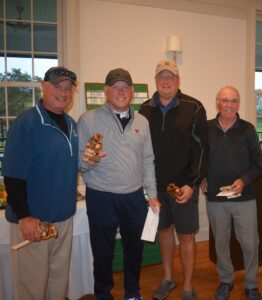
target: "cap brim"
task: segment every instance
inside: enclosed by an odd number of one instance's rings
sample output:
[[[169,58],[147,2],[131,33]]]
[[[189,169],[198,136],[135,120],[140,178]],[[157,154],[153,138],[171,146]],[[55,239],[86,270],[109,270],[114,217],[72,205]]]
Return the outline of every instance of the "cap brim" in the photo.
[[[161,69],[160,67],[158,71],[157,69],[156,75],[158,75],[160,72],[165,71],[165,70],[170,72],[176,76],[178,76],[178,72],[176,72],[173,70],[171,69],[173,68],[163,67]]]
[[[57,85],[62,82],[66,80],[68,80],[72,82],[72,84],[76,86],[76,82],[68,77],[60,77],[56,78],[53,78],[48,81],[54,85]]]
[[[126,83],[130,86],[132,86],[132,82],[129,81],[125,79],[120,78],[119,80],[118,78],[113,80],[112,80],[106,85],[111,86],[114,84],[119,81],[122,81]]]

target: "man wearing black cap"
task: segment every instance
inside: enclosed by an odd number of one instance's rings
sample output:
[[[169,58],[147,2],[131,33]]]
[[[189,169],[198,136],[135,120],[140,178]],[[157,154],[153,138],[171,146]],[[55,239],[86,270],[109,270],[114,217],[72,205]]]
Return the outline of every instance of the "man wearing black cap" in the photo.
[[[142,184],[146,190],[149,197],[149,204],[155,212],[160,208],[156,195],[154,159],[148,123],[142,115],[135,113],[130,105],[133,95],[133,84],[129,72],[123,69],[114,69],[108,73],[105,82],[105,94],[108,101],[99,108],[87,112],[81,116],[78,125],[78,130],[80,146],[79,161],[84,180],[88,188],[86,194],[88,219],[89,217],[91,243],[94,259],[95,296],[97,300],[110,300],[114,299],[111,293],[113,286],[112,263],[114,255],[115,238],[117,229],[119,226],[123,250],[124,284],[125,293],[124,300],[140,300],[139,276],[142,257],[143,244],[141,237],[147,211],[147,204],[144,197]],[[97,163],[91,160],[94,153],[86,144],[90,137],[99,132],[103,137],[103,149],[100,153],[101,160]]]
[[[76,77],[75,73],[63,67],[53,67],[46,72],[42,86],[43,97],[36,106],[26,111],[17,118],[9,129],[5,150],[3,166],[4,181],[8,195],[6,211],[6,217],[10,224],[10,243],[12,247],[26,239],[33,242],[17,250],[12,250],[12,256],[14,271],[16,299],[25,300],[47,299],[52,300],[64,300],[67,292],[72,238],[72,217],[75,212],[78,162],[78,140],[75,121],[64,112],[66,108],[72,99]],[[57,239],[39,240],[39,222],[48,222],[54,224],[58,232]]]

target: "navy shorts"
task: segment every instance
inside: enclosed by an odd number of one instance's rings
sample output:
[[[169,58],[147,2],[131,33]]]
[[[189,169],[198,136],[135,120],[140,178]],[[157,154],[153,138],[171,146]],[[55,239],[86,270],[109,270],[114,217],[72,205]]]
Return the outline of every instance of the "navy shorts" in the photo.
[[[175,225],[175,229],[177,233],[182,234],[191,234],[196,232],[199,228],[199,222],[198,199],[199,191],[198,188],[193,190],[194,192],[191,198],[187,203],[183,204],[178,203],[171,197],[165,192],[159,193],[158,198],[161,203],[158,230],[168,229],[171,225]]]

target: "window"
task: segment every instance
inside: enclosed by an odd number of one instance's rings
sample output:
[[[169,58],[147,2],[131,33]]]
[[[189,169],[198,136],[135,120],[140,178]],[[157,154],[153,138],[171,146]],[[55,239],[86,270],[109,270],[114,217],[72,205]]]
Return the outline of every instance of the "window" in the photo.
[[[258,12],[257,14],[256,31],[256,64],[255,81],[256,101],[256,110],[257,114],[256,121],[256,125],[257,131],[259,135],[260,140],[262,140],[262,12]]]
[[[57,0],[0,0],[0,154],[5,146],[6,134],[8,129],[13,120],[23,111],[33,106],[35,102],[40,96],[40,85],[39,81],[42,80],[45,72],[49,67],[57,65],[58,61],[57,40]]]

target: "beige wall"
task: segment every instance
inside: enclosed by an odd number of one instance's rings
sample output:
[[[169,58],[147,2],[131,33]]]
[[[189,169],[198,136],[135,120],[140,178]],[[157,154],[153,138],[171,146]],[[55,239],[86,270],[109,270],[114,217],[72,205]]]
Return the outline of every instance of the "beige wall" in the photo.
[[[246,73],[248,69],[246,55],[247,21],[243,19],[223,17],[189,12],[114,3],[95,0],[66,0],[71,13],[67,13],[68,22],[70,31],[74,31],[76,35],[68,34],[63,44],[75,55],[67,56],[67,63],[77,71],[79,80],[78,95],[71,113],[77,120],[85,105],[84,82],[103,82],[108,71],[113,68],[120,67],[129,69],[135,83],[148,83],[150,96],[154,91],[154,70],[158,61],[166,57],[164,50],[166,36],[171,35],[181,35],[183,39],[183,53],[178,60],[181,78],[181,87],[182,91],[201,100],[206,108],[209,119],[214,117],[216,113],[214,98],[219,88],[228,84],[236,86],[239,90],[242,97],[240,113],[243,118],[247,118],[247,107],[246,103],[247,85]],[[198,240],[208,240],[208,225],[205,208],[205,202],[202,194],[200,201],[200,233],[196,236]]]
[[[244,100],[246,92],[246,21],[241,19],[235,19],[201,14],[179,11],[129,5],[93,0],[79,0],[79,58],[80,64],[79,73],[80,83],[79,90],[82,102],[84,99],[84,82],[103,82],[108,71],[113,68],[122,67],[129,70],[135,82],[149,83],[150,96],[154,91],[154,71],[156,63],[167,56],[164,51],[165,40],[168,35],[181,35],[183,39],[183,53],[178,61],[181,77],[181,87],[184,92],[201,99],[207,110],[208,118],[212,118],[215,114],[214,98],[217,91],[221,86],[228,84],[237,86]],[[245,101],[243,101],[240,113],[244,118],[246,114]]]

